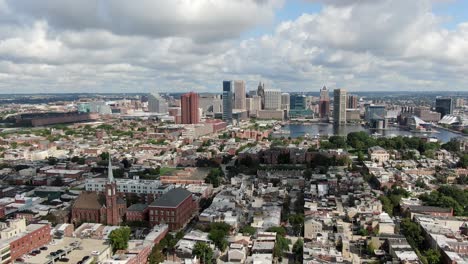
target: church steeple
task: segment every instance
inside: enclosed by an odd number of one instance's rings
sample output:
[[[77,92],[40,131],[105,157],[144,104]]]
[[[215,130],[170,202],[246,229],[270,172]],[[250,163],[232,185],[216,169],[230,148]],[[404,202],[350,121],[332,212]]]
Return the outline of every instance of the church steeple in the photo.
[[[114,179],[112,167],[111,156],[109,155],[108,173],[108,181],[109,183],[113,183],[114,181]]]
[[[105,185],[106,191],[105,195],[106,197],[106,223],[109,225],[119,225],[121,221],[121,216],[119,213],[119,208],[117,202],[117,184],[115,180],[113,175],[111,158],[109,154],[108,175],[108,179]]]

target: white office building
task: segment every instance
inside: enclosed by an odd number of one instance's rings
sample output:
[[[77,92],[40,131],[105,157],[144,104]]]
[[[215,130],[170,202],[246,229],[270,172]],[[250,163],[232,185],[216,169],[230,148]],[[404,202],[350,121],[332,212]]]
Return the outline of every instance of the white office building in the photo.
[[[157,113],[167,113],[168,111],[168,105],[167,101],[158,94],[156,93],[151,93],[148,97],[148,112]]]
[[[265,90],[265,109],[268,110],[281,110],[282,94],[280,90],[276,90],[270,89],[269,90]]]

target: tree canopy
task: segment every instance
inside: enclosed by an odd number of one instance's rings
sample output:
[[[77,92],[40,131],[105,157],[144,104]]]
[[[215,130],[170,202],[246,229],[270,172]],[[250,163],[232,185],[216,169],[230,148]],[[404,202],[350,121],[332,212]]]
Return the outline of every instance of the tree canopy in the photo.
[[[243,227],[238,231],[243,234],[247,234],[251,236],[255,235],[256,231],[256,228],[253,227],[249,225],[247,225]]]
[[[303,263],[303,248],[304,244],[302,239],[298,239],[294,244],[292,250],[292,252],[294,256],[294,263],[301,264],[299,263]]]
[[[205,264],[209,264],[213,263],[213,251],[208,244],[201,242],[197,242],[194,247],[192,254],[196,256],[200,259],[201,263]]]
[[[209,233],[208,238],[213,241],[217,248],[223,251],[227,248],[228,243],[226,237],[229,233],[231,227],[229,224],[223,223],[219,222],[221,223],[212,223],[209,228]]]
[[[118,250],[126,249],[128,246],[128,242],[130,238],[131,231],[129,227],[121,227],[119,228],[114,230],[109,234],[109,238],[112,249],[114,252]]]
[[[221,168],[212,168],[209,173],[205,179],[205,183],[209,183],[213,185],[213,187],[218,187],[220,184],[224,175],[223,170],[222,172]]]
[[[468,216],[468,207],[466,206],[468,203],[468,191],[460,189],[455,186],[445,185],[441,185],[437,190],[430,193],[421,195],[420,198],[425,204],[432,206],[436,206],[448,208],[453,208],[455,215],[460,216]]]

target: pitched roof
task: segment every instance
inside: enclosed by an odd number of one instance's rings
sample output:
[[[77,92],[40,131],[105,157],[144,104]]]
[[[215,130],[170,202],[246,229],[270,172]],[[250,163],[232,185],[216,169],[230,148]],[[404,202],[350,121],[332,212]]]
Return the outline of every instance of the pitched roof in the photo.
[[[150,206],[161,207],[176,207],[186,199],[186,198],[191,196],[191,193],[185,189],[181,188],[175,188],[164,194],[158,199],[153,202]]]
[[[73,208],[82,209],[98,209],[103,208],[101,207],[105,205],[105,199],[102,199],[101,195],[95,192],[82,192],[78,197],[74,204],[73,203]]]
[[[126,200],[122,198],[119,196],[117,198],[117,203],[120,204],[126,204]]]
[[[148,206],[147,204],[137,203],[138,204],[134,204],[129,207],[128,207],[127,211],[135,211],[139,212],[140,211],[144,211]]]

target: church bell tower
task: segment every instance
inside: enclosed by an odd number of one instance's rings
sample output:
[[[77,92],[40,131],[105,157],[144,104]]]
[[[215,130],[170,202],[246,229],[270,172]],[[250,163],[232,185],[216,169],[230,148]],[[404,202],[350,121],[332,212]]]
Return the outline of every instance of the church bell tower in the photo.
[[[108,174],[108,178],[105,186],[106,208],[106,221],[107,225],[119,225],[121,221],[121,220],[117,203],[117,191],[116,193],[117,188],[115,180],[113,176],[111,158],[109,155]]]

